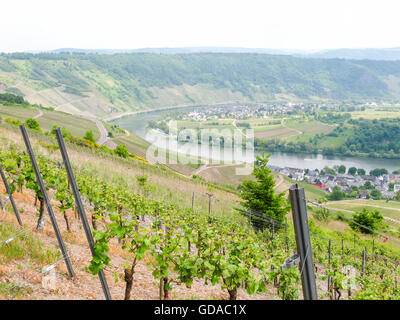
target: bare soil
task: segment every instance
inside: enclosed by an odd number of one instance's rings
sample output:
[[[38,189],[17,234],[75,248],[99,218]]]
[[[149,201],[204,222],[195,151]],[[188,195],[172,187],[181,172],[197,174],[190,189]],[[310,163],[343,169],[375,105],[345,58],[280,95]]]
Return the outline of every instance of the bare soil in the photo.
[[[64,261],[60,259],[55,268],[55,273],[51,275],[41,273],[42,268],[46,265],[40,265],[26,258],[19,260],[12,260],[0,266],[0,284],[12,284],[26,289],[19,295],[15,295],[15,299],[42,300],[70,300],[105,299],[98,277],[91,274],[87,268],[90,263],[91,255],[81,223],[72,211],[68,213],[69,220],[71,224],[71,232],[67,232],[64,218],[57,208],[57,202],[53,201],[52,205],[56,215],[58,225],[62,233],[73,268],[76,275],[76,280],[70,279]],[[37,222],[37,209],[34,205],[34,197],[30,190],[23,190],[23,193],[15,193],[14,197],[24,225],[48,248],[58,251],[58,243],[49,218],[46,211],[44,228],[40,231],[35,230]],[[111,263],[105,270],[105,274],[111,294],[113,299],[124,299],[125,283],[122,276],[124,264],[129,263],[129,256],[115,243],[110,245],[110,253]],[[151,269],[148,264],[148,259],[144,259],[137,264],[135,272],[131,299],[138,300],[155,300],[159,299],[158,281],[153,278]],[[229,298],[228,292],[219,286],[206,285],[203,280],[195,280],[190,289],[182,284],[173,284],[173,288],[170,294],[170,299],[212,299],[225,300]],[[266,300],[279,299],[273,292],[277,289],[271,288],[272,293],[250,295],[243,289],[238,290],[238,299]],[[17,224],[14,214],[8,211],[0,211],[0,221]],[[0,299],[10,299],[11,297],[0,294]],[[4,192],[4,187],[0,186],[0,192]],[[114,272],[119,280],[114,280]],[[90,217],[88,210],[86,215]]]

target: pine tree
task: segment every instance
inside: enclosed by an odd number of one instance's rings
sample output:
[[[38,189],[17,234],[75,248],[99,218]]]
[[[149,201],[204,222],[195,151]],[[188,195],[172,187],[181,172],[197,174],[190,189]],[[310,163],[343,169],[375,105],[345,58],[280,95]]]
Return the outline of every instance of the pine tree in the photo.
[[[271,170],[267,165],[270,155],[265,155],[264,153],[256,157],[257,160],[253,170],[253,174],[257,181],[249,180],[245,180],[238,188],[240,192],[240,197],[245,201],[240,201],[240,203],[243,208],[237,208],[238,211],[248,216],[248,212],[252,212],[256,215],[261,215],[264,217],[269,217],[280,222],[283,222],[285,215],[289,209],[283,192],[277,194],[274,189],[275,185],[274,177]],[[253,216],[253,221],[257,219]]]

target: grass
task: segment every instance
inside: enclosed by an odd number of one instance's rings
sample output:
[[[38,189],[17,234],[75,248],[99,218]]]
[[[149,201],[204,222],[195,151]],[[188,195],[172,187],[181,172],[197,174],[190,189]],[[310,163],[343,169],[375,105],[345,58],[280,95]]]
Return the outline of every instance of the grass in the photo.
[[[351,211],[359,211],[364,207],[371,210],[379,210],[383,215],[400,221],[400,202],[392,202],[387,203],[383,200],[360,200],[356,200],[334,201],[327,203],[327,206],[334,208],[346,210]]]
[[[2,296],[7,299],[13,299],[25,296],[33,293],[33,289],[31,287],[22,285],[12,282],[10,283],[0,283],[0,296]]]
[[[242,219],[234,210],[237,204],[238,197],[227,189],[222,186],[213,185],[207,182],[197,181],[175,172],[161,165],[152,165],[138,160],[134,161],[120,158],[97,151],[86,148],[76,146],[67,142],[66,144],[71,162],[76,170],[87,170],[93,175],[97,175],[109,181],[117,181],[121,186],[130,190],[134,193],[140,193],[143,191],[135,178],[139,175],[147,175],[149,182],[153,187],[148,197],[157,200],[163,200],[169,203],[173,203],[183,207],[191,207],[192,192],[195,192],[195,210],[200,214],[208,214],[208,197],[205,192],[210,192],[214,194],[212,205],[212,214],[218,216],[223,216],[233,219]],[[21,150],[25,150],[25,147],[17,127],[9,126],[3,123],[0,127],[0,137],[4,137],[4,140],[0,140],[0,145],[4,144],[4,148],[8,148],[11,140],[15,146]],[[59,152],[55,152],[41,146],[39,142],[50,144],[57,144],[54,138],[37,134],[31,136],[31,142],[36,154],[42,154],[54,160],[61,161],[61,156]]]
[[[306,199],[312,201],[317,201],[318,199],[325,198],[327,194],[326,192],[325,192],[320,188],[303,181],[295,181],[285,176],[282,176],[284,180],[285,184],[285,190],[289,191],[288,190],[291,184],[297,184],[300,188],[304,188],[305,192]]]
[[[74,136],[83,137],[87,130],[92,130],[94,134],[95,139],[99,139],[100,135],[99,131],[95,123],[78,116],[71,115],[66,113],[48,110],[43,110],[43,115],[36,120],[40,123],[40,125],[43,130],[50,131],[55,124],[63,127],[70,131]],[[37,109],[30,106],[12,106],[0,105],[0,115],[4,118],[10,117],[15,118],[23,122],[27,119],[35,116],[39,113]]]
[[[0,259],[2,263],[7,263],[8,261],[15,260],[30,259],[35,262],[43,265],[53,263],[58,257],[59,253],[51,249],[45,247],[39,239],[28,230],[19,236],[15,236],[22,230],[11,223],[1,222],[0,225]],[[16,239],[6,244],[5,245],[4,241],[13,237]]]
[[[397,108],[383,107],[378,106],[378,107],[367,108],[363,111],[356,111],[351,113],[351,118],[356,119],[362,118],[371,120],[375,119],[388,118],[395,118],[400,117],[400,112]]]
[[[0,114],[4,121],[5,118],[10,117],[23,121],[28,118],[32,117],[38,114],[38,111],[30,107],[20,106],[17,105],[13,106],[0,105]]]
[[[211,181],[218,184],[227,185],[238,186],[241,182],[243,180],[253,179],[254,177],[251,175],[236,175],[236,169],[243,167],[243,165],[235,165],[227,166],[219,165],[217,166],[213,166],[199,173],[200,176],[204,178],[208,181]]]
[[[293,119],[294,120],[287,120],[285,123],[286,126],[290,128],[302,131],[305,135],[312,135],[324,133],[323,134],[329,133],[334,130],[335,126],[336,125],[331,125],[323,123],[319,121],[304,119],[297,120]]]
[[[40,124],[42,129],[49,131],[53,125],[57,125],[63,127],[69,131],[70,131],[72,135],[79,137],[83,137],[88,129],[92,131],[96,140],[100,137],[100,133],[95,123],[89,120],[87,120],[81,117],[72,115],[65,113],[54,111],[43,111],[43,115],[37,119]]]
[[[275,130],[284,128],[285,127],[280,124],[275,124],[271,125],[255,126],[252,126],[253,129],[255,133],[262,132],[267,132]]]

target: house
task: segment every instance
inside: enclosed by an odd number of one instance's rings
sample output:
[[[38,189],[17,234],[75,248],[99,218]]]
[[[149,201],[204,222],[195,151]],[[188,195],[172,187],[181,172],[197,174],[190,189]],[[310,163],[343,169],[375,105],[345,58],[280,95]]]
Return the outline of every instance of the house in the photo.
[[[376,186],[376,189],[382,192],[387,191],[389,191],[389,186],[386,184],[382,184],[384,185],[380,185]]]
[[[357,197],[359,199],[367,199],[368,195],[369,195],[368,190],[359,190]]]
[[[284,175],[289,177],[297,181],[301,181],[304,180],[304,169],[286,167],[280,170],[280,172]]]
[[[327,174],[320,176],[320,180],[323,182],[328,183],[326,182],[331,182],[335,181],[335,176]]]
[[[312,183],[316,183],[314,182],[318,179],[319,173],[317,171],[313,170],[309,170],[307,174],[305,174],[304,179],[305,179],[309,182]]]
[[[362,186],[364,183],[363,179],[361,177],[357,176],[358,177],[354,177],[354,179],[350,179],[347,181],[347,185],[351,187],[354,186],[358,188]]]
[[[333,181],[331,181],[327,180],[329,181],[325,182],[324,186],[324,190],[325,190],[330,193],[330,192],[334,191],[333,190],[336,185],[337,184]]]
[[[271,170],[275,172],[279,172],[280,171],[280,167],[272,165],[268,165],[268,166]]]
[[[394,174],[389,174],[388,177],[388,182],[396,183],[400,181],[400,175]]]
[[[345,186],[339,186],[339,189],[343,192],[347,194],[349,194],[353,191],[351,187]]]
[[[292,175],[292,179],[297,180],[295,181],[300,181],[304,180],[304,172],[294,172]]]
[[[391,191],[383,191],[381,194],[382,198],[387,199],[393,199],[394,197],[395,192]]]
[[[394,187],[394,191],[393,189],[394,193],[396,193],[400,191],[400,184],[395,184]]]

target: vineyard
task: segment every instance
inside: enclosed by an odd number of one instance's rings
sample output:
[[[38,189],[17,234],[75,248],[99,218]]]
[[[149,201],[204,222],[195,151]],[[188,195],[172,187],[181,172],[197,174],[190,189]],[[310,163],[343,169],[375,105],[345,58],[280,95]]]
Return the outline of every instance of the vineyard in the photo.
[[[285,222],[273,220],[258,213],[249,213],[248,220],[240,216],[236,219],[199,212],[188,205],[153,199],[147,196],[145,192],[139,194],[128,188],[126,183],[102,177],[88,167],[84,168],[72,163],[73,170],[94,240],[93,253],[90,263],[79,265],[74,260],[73,269],[96,275],[105,271],[111,292],[122,291],[117,296],[127,300],[131,299],[136,289],[134,285],[139,266],[144,262],[153,276],[152,284],[157,288],[160,300],[174,299],[174,289],[183,285],[189,289],[202,282],[207,286],[216,286],[225,292],[225,297],[231,300],[250,298],[254,295],[267,294],[269,299],[295,300],[303,298],[301,282],[302,265],[282,268],[288,258],[296,254],[296,244],[292,220],[288,217]],[[327,238],[310,219],[309,224],[319,299],[400,299],[398,252],[385,244],[372,241],[352,234],[338,234],[335,239]],[[12,250],[33,248],[36,237],[44,236],[46,209],[46,197],[41,189],[30,157],[22,145],[3,137],[0,143],[0,155],[1,165],[9,190],[2,188],[4,194],[1,199],[3,210],[0,232],[0,259],[2,266]],[[60,224],[67,231],[61,234],[66,242],[67,254],[48,250],[41,263],[48,262],[49,266],[42,269],[42,275],[48,274],[68,261],[72,238],[85,244],[82,222],[63,161],[57,156],[42,153],[34,146],[36,159],[45,188]],[[21,216],[10,208],[11,197],[18,194],[38,210],[29,216],[25,212]],[[73,288],[76,275],[63,271],[62,280],[67,286]],[[0,272],[0,289],[6,285],[6,275]],[[117,252],[123,262],[116,265],[111,257]],[[35,135],[35,141],[41,141],[38,133],[29,132],[30,137]],[[76,148],[73,144],[67,143],[67,150]],[[58,148],[54,148],[53,153],[59,153]],[[18,223],[18,219],[22,220],[22,227]],[[11,289],[19,288],[18,283]]]

